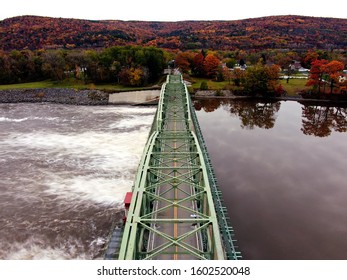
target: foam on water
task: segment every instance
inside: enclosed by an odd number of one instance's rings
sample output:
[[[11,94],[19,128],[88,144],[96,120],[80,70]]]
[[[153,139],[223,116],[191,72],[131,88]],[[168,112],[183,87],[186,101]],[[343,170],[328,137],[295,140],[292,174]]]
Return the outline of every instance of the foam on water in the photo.
[[[130,190],[133,184],[137,167],[153,120],[155,108],[139,107],[92,107],[45,104],[12,104],[8,105],[0,105],[0,162],[3,166],[0,170],[0,194],[0,259],[88,259],[99,258],[108,236],[111,225],[114,222],[126,192]]]
[[[123,129],[127,129],[130,127],[137,127],[142,126],[145,124],[151,123],[153,119],[153,116],[151,115],[147,116],[144,116],[140,119],[135,117],[131,117],[125,118],[116,123],[110,124],[109,128],[114,129],[114,128]]]
[[[0,117],[0,122],[22,122],[28,120],[28,118],[15,119],[4,117]]]
[[[63,178],[59,176],[51,176],[49,181],[47,183],[48,189],[44,191],[48,194],[55,195],[63,199],[65,204],[67,200],[76,201],[87,200],[102,204],[116,204],[120,206],[124,198],[124,194],[129,191],[133,182],[132,178],[106,178],[90,176],[67,178]]]
[[[110,106],[106,108],[104,107],[99,107],[93,110],[93,114],[104,114],[105,112],[110,113],[125,115],[133,115],[135,116],[141,114],[139,115],[149,114],[153,116],[154,112],[155,114],[156,108],[154,107],[143,107],[129,106],[125,106],[119,107],[121,106],[114,107]]]
[[[55,117],[50,118],[50,117],[43,118],[41,117],[32,117],[20,118],[18,119],[14,118],[0,117],[0,122],[21,122],[33,120],[44,120],[53,121],[58,119]]]
[[[124,194],[132,185],[135,174],[148,133],[148,127],[153,116],[144,117],[133,117],[133,121],[121,124],[121,128],[130,128],[135,126],[142,125],[139,130],[118,133],[102,132],[87,132],[64,135],[50,132],[38,132],[22,134],[14,133],[10,134],[3,142],[7,147],[7,153],[31,154],[32,158],[36,160],[36,164],[40,162],[39,168],[34,168],[31,172],[42,173],[40,182],[36,177],[33,183],[47,185],[47,192],[66,198],[82,200],[91,200],[100,203],[105,202],[106,204],[122,202]]]
[[[68,240],[64,243],[60,243],[58,247],[53,247],[46,243],[44,235],[36,238],[32,237],[28,238],[24,243],[18,243],[18,242],[5,246],[8,247],[7,253],[4,257],[4,259],[17,260],[21,260],[25,259],[29,260],[56,260],[79,259],[89,259],[92,257],[86,253],[81,254],[82,244],[76,240]]]

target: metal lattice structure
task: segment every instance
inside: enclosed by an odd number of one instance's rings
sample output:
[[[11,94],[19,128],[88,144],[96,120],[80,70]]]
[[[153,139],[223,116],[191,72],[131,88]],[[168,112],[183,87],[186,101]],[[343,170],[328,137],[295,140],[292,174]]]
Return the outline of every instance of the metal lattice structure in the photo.
[[[242,257],[235,249],[232,229],[229,224],[225,208],[222,204],[221,195],[217,185],[202,136],[189,95],[180,75],[169,75],[166,82],[162,87],[158,108],[149,138],[146,144],[136,177],[131,203],[128,213],[119,254],[119,259],[170,259],[174,260],[191,259],[237,259]]]

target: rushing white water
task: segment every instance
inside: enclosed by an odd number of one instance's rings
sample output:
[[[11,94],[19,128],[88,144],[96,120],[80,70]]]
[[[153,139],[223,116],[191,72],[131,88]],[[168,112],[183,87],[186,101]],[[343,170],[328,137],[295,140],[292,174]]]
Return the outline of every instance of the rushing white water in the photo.
[[[141,107],[119,106],[95,107],[48,104],[0,104],[0,162],[1,166],[0,173],[1,178],[0,185],[0,259],[91,259],[100,257],[112,223],[123,200],[125,192],[130,190],[155,111],[154,107]]]

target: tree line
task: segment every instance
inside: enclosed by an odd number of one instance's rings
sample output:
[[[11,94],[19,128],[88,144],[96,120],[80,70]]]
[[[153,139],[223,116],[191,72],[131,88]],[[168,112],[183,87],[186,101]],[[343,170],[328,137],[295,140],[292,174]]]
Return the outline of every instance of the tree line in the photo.
[[[275,64],[267,65],[265,55],[258,55],[258,60],[250,67],[246,67],[246,61],[242,58],[240,58],[238,65],[234,59],[232,64],[230,58],[220,58],[221,56],[213,52],[205,52],[203,49],[200,53],[182,52],[177,55],[175,62],[176,66],[180,68],[183,73],[188,73],[196,77],[203,77],[213,79],[217,81],[227,81],[232,82],[237,88],[233,88],[234,94],[253,95],[259,94],[264,95],[274,95],[283,93],[283,89],[279,84],[280,67]],[[206,82],[201,84],[201,89],[206,90]],[[237,68],[233,67],[237,64]]]
[[[166,66],[166,55],[163,50],[155,47],[125,46],[118,46],[104,49],[100,51],[94,50],[84,50],[80,51],[72,50],[40,50],[34,51],[28,50],[5,52],[0,52],[0,83],[5,84],[38,81],[48,79],[56,81],[61,81],[67,78],[75,78],[84,82],[107,83],[117,83],[130,86],[142,86],[157,81]]]
[[[202,48],[220,50],[237,50],[235,49],[262,51],[268,49],[287,49],[306,50],[310,48],[330,50],[335,49],[346,49],[346,19],[341,19],[295,16],[277,16],[227,21],[192,21],[166,22],[103,20],[88,20],[56,18],[33,16],[22,16],[7,19],[0,21],[0,49],[8,51],[13,50],[52,48],[76,48],[89,49],[119,45],[123,46],[136,44],[144,46],[153,46],[173,50],[194,50]]]
[[[233,90],[234,94],[240,94],[253,95],[257,94],[266,95],[280,95],[284,93],[284,89],[279,82],[280,73],[290,76],[296,72],[300,67],[311,69],[309,73],[307,86],[314,86],[310,92],[321,92],[322,87],[325,93],[325,86],[329,83],[330,93],[336,92],[340,93],[342,88],[346,88],[346,80],[340,80],[344,75],[343,70],[347,62],[347,58],[345,54],[340,52],[331,52],[316,50],[309,50],[305,52],[283,51],[270,50],[259,52],[247,52],[242,50],[225,52],[217,51],[202,51],[198,53],[190,51],[180,52],[176,55],[175,66],[180,68],[182,72],[197,77],[201,77],[213,79],[217,81],[228,81],[234,85]],[[207,87],[207,82],[201,85]],[[200,89],[208,89],[204,87]]]
[[[259,52],[247,52],[243,50],[231,51],[219,51],[205,50],[169,52],[156,47],[128,46],[116,46],[98,50],[69,50],[65,49],[51,50],[16,50],[9,52],[0,52],[0,83],[4,84],[37,81],[48,79],[55,81],[61,81],[67,78],[72,78],[87,83],[111,83],[129,86],[144,86],[158,81],[167,65],[171,61],[170,67],[179,68],[183,74],[195,77],[201,77],[221,81],[228,81],[234,93],[252,95],[258,94],[265,95],[280,95],[285,91],[279,83],[280,71],[289,75],[290,67],[294,61],[300,62],[303,67],[311,68],[308,85],[314,88],[309,92],[326,92],[325,87],[332,93],[336,91],[341,92],[340,76],[343,75],[342,71],[347,63],[346,53],[321,51],[310,51],[302,52],[270,50]],[[345,83],[342,88],[346,87]]]

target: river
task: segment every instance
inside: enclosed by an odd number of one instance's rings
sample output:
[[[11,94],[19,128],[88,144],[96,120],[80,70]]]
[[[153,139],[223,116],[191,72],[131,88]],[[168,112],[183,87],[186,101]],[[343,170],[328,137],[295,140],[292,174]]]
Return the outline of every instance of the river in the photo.
[[[238,101],[202,100],[194,102],[201,127],[211,158],[236,234],[236,238],[244,259],[347,259],[347,174],[346,170],[347,148],[347,108],[328,106],[317,104],[301,104],[297,102],[287,101],[267,103],[261,102]]]
[[[0,259],[94,259],[101,258],[108,235],[124,198],[125,192],[130,190],[133,183],[135,174],[153,119],[155,107],[107,106],[78,106],[41,103],[32,104],[23,103],[21,104],[0,104],[0,193]]]
[[[302,104],[295,102],[276,102],[272,103],[212,100],[194,101],[198,117],[224,199],[229,212],[244,259],[347,259],[347,182],[346,164],[347,152],[347,108],[328,107],[317,104]],[[94,259],[101,258],[110,229],[120,207],[126,191],[130,190],[155,111],[154,107],[108,106],[75,106],[43,103],[23,104],[0,104],[0,259]]]

